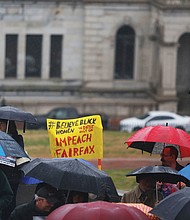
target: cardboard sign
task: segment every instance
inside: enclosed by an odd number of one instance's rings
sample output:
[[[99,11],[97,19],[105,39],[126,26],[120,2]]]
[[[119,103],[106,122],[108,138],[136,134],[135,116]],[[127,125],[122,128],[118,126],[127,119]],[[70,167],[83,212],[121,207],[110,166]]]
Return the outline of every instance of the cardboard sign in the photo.
[[[95,159],[103,159],[103,139],[102,135],[103,129],[100,115],[93,115],[91,116],[83,117],[74,119],[64,120],[47,119],[47,126],[50,142],[50,146],[51,156],[54,158],[61,158],[59,157],[68,158],[72,158]]]

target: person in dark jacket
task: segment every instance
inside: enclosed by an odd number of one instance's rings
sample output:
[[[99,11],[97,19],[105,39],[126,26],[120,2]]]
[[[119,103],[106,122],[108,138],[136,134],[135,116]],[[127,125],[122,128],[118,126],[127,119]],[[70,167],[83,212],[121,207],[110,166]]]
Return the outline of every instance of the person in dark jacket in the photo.
[[[15,122],[15,121],[3,119],[0,119],[0,130],[10,135],[24,150],[24,142],[23,137],[22,135],[18,133],[17,128]]]
[[[59,202],[58,195],[57,196],[58,191],[53,187],[49,185],[45,185],[45,186],[40,187],[36,194],[35,195],[35,199],[30,202],[31,203],[26,203],[18,206],[14,209],[10,216],[10,220],[33,220],[33,217],[36,216],[47,216],[52,210],[53,212],[54,205]]]
[[[9,183],[5,175],[1,169],[0,170],[0,220],[2,219],[2,212],[4,209],[10,205],[13,198],[13,193]]]
[[[1,164],[0,165],[0,169],[2,169],[6,176],[9,182],[14,195],[13,199],[10,205],[5,209],[4,210],[2,215],[3,220],[7,220],[9,218],[10,214],[16,206],[16,200],[17,192],[19,184],[20,174],[21,174],[17,167],[13,167]],[[22,135],[18,134],[17,128],[15,122],[10,120],[2,119],[0,119],[0,130],[8,134],[24,149],[24,143]]]

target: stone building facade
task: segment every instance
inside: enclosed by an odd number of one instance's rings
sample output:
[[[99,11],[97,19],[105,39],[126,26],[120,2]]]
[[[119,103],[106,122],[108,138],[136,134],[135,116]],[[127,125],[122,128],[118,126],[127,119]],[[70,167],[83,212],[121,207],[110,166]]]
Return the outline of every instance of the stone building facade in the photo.
[[[186,114],[190,113],[189,89],[190,73],[190,0],[85,0],[29,0],[0,0],[0,49],[1,53],[0,60],[0,97],[8,104],[20,107],[35,114],[46,112],[56,106],[75,106],[80,113],[103,113],[116,117],[122,117],[141,114],[153,109],[168,110]]]

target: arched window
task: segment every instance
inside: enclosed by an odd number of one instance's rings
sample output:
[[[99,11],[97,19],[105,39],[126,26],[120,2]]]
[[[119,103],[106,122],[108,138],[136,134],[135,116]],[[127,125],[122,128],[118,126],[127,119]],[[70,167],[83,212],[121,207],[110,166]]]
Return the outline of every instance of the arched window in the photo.
[[[176,84],[178,94],[186,92],[189,90],[190,78],[190,61],[189,63],[190,57],[190,33],[185,33],[180,37],[178,42],[179,44],[177,56],[177,71]]]
[[[115,60],[115,65],[114,78],[117,79],[133,79],[134,63],[134,54],[135,38],[135,34],[134,30],[130,27],[125,25],[126,26],[122,26],[117,32],[116,37],[116,41]]]
[[[177,66],[176,83],[176,87],[178,99],[178,112],[185,114],[189,114],[190,110],[190,100],[188,92],[189,92],[190,86],[190,62],[190,33],[187,32],[187,33],[182,34],[178,41],[177,60]]]

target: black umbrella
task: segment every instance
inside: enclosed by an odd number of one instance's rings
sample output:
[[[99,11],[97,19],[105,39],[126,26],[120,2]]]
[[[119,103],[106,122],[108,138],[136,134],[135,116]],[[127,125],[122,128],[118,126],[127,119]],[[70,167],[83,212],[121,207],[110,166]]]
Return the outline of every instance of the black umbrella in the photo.
[[[23,157],[25,158],[29,158],[29,157],[20,145],[9,135],[4,132],[0,131],[0,157],[12,157],[19,158]]]
[[[190,189],[189,187],[185,187],[185,188],[175,192],[168,196],[164,199],[156,206],[149,212],[157,216],[162,219],[167,220],[189,220],[190,218]]]
[[[175,170],[169,167],[163,166],[145,166],[136,169],[126,175],[127,176],[136,176],[145,175],[149,175],[155,179],[157,181],[165,182],[170,183],[185,182],[185,183],[189,182],[189,180],[180,174]]]
[[[35,118],[31,113],[27,112],[24,111],[18,108],[11,106],[2,106],[4,107],[0,107],[0,119],[3,119],[15,121],[25,122],[33,124],[36,124],[37,122]]]
[[[61,158],[46,159],[44,158],[37,158],[32,160],[32,161],[28,163],[23,165],[20,169],[24,172],[24,175],[32,177],[38,179],[47,183],[53,186],[58,189],[63,189],[68,190],[85,192],[92,193],[102,198],[107,199],[110,201],[118,201],[119,197],[116,190],[115,186],[111,178],[104,172],[99,170],[93,165],[85,160],[79,159],[67,158],[69,159]]]

